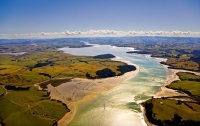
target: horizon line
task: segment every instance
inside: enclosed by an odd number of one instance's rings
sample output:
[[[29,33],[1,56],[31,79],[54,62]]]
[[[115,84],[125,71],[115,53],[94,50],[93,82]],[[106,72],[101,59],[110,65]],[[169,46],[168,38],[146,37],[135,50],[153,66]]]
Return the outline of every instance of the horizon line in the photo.
[[[45,38],[75,38],[92,37],[125,37],[148,36],[173,37],[200,37],[200,32],[186,31],[180,31],[176,30],[172,31],[132,31],[134,30],[128,31],[123,31],[111,30],[105,29],[107,30],[97,30],[79,31],[70,31],[66,30],[61,32],[44,32],[32,33],[14,34],[0,34],[0,39],[22,39]]]

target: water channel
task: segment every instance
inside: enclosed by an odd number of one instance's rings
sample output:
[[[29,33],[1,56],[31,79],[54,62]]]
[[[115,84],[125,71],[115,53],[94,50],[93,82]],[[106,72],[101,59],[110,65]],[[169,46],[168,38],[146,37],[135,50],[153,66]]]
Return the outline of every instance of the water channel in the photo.
[[[75,116],[72,121],[67,125],[72,126],[141,126],[146,125],[143,120],[139,105],[138,104],[141,102],[146,100],[151,97],[160,90],[161,85],[165,82],[166,76],[166,70],[159,63],[160,59],[147,57],[149,56],[134,54],[127,54],[126,52],[135,49],[124,47],[118,47],[107,45],[93,45],[92,47],[78,48],[62,48],[58,49],[68,53],[78,55],[83,55],[92,56],[101,54],[105,54],[109,53],[115,55],[119,60],[123,61],[127,61],[136,64],[140,67],[140,71],[135,77],[123,82],[123,83],[107,92],[103,94],[98,96],[98,98],[93,99],[78,105]]]

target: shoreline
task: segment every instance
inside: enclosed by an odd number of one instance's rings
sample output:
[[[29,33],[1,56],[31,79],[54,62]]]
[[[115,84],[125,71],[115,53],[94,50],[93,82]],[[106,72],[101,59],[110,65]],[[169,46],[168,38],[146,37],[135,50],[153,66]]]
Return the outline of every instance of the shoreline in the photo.
[[[191,97],[187,94],[182,92],[179,92],[176,90],[171,89],[166,87],[166,86],[171,84],[173,81],[180,80],[177,74],[179,72],[186,72],[193,73],[197,75],[200,75],[200,73],[192,71],[179,69],[173,69],[167,68],[170,66],[159,63],[163,66],[167,73],[166,80],[162,86],[161,85],[161,90],[154,95],[153,98],[172,97],[170,98],[175,99],[177,98],[172,98],[178,96],[182,97],[180,96],[187,97]],[[148,126],[156,126],[149,121],[147,116],[146,115],[146,108],[144,107],[140,104],[140,106],[145,122]],[[191,101],[191,99],[187,99],[190,101]],[[183,100],[186,98],[181,99]],[[143,103],[146,102],[145,100]]]
[[[179,72],[187,72],[192,73],[198,75],[200,75],[200,72],[190,71],[191,70],[177,69],[172,69],[168,67],[170,67],[169,65],[161,64],[162,63],[159,63],[164,61],[164,62],[168,59],[164,58],[160,58],[152,57],[151,56],[150,54],[139,54],[142,55],[148,58],[154,58],[158,60],[160,62],[158,63],[166,70],[167,76],[166,74],[166,79],[164,83],[163,85],[162,83],[161,90],[157,92],[154,96],[154,98],[169,97],[178,96],[182,95],[183,96],[190,96],[184,93],[177,92],[177,91],[166,87],[166,86],[171,84],[173,81],[180,80],[178,76],[179,75],[175,75]]]
[[[58,122],[58,126],[65,126],[72,120],[75,115],[76,111],[76,107],[73,102],[69,102],[71,103],[66,103],[66,104],[70,110],[70,112],[66,113]]]
[[[131,63],[128,61],[122,61],[122,60],[118,58],[117,58],[112,59],[112,60],[124,62],[130,65],[134,65],[136,68],[136,70],[128,72],[120,76],[116,76],[108,78],[98,79],[92,79],[75,78],[70,81],[72,82],[67,82],[62,84],[57,87],[54,87],[50,85],[47,86],[50,93],[51,99],[54,99],[59,100],[66,104],[70,110],[71,111],[67,113],[58,121],[58,125],[61,126],[65,126],[70,122],[71,122],[76,112],[76,107],[80,104],[88,101],[97,97],[102,93],[106,92],[112,89],[120,84],[125,81],[130,79],[134,77],[139,73],[140,69],[140,68],[138,65]]]
[[[165,69],[166,70],[168,75],[167,76],[165,83],[161,86],[161,91],[157,92],[154,96],[154,98],[168,97],[177,96],[189,96],[188,94],[181,92],[183,93],[177,92],[177,91],[166,87],[166,86],[171,84],[173,81],[180,80],[177,74],[179,72],[186,72],[193,73],[197,75],[200,75],[200,73],[192,71],[179,69],[173,69],[167,68],[170,66],[161,64]]]
[[[146,111],[145,107],[144,107],[141,105],[142,103],[139,104],[141,110],[142,116],[143,114],[143,119],[147,126],[155,126],[157,125],[152,124],[148,119],[146,115]]]

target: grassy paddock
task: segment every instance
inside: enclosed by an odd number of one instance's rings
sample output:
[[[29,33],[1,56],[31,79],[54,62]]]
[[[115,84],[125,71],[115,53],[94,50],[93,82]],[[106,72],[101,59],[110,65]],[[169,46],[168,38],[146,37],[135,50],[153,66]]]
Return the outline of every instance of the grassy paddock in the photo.
[[[157,125],[162,125],[166,126],[171,125],[190,125],[188,124],[194,125],[198,125],[200,122],[200,106],[199,104],[185,101],[181,101],[169,99],[151,99],[142,104],[145,106],[146,110],[146,114],[150,122],[151,122]]]
[[[1,83],[5,85],[16,85],[21,86],[26,85],[30,85],[44,81],[53,78],[60,78],[71,77],[86,78],[86,73],[90,74],[90,76],[94,77],[98,75],[96,75],[96,71],[102,70],[103,69],[108,68],[113,71],[116,75],[120,75],[121,73],[118,68],[118,66],[122,66],[126,64],[121,62],[112,61],[109,59],[101,59],[95,58],[88,56],[75,56],[63,53],[63,52],[58,51],[50,49],[42,52],[38,52],[30,53],[25,55],[19,56],[4,55],[0,55],[0,61],[1,59],[0,68],[0,83]]]
[[[176,74],[180,77],[180,81],[175,81],[173,82],[169,85],[166,87],[170,88],[187,93],[188,94],[192,97],[196,99],[196,103],[188,101],[181,101],[173,99],[164,98],[156,99],[153,98],[147,101],[143,104],[145,106],[146,110],[146,114],[149,120],[153,123],[157,125],[167,125],[165,126],[172,125],[199,125],[200,123],[200,103],[199,105],[200,97],[200,81],[199,83],[200,76],[190,73],[188,73],[180,72]]]
[[[43,91],[39,91],[35,88],[37,87],[33,87],[28,91],[15,91],[9,90],[7,95],[0,99],[0,106],[4,106],[5,107],[0,107],[0,122],[2,122],[9,126],[10,124],[10,126],[17,125],[15,126],[22,125],[41,125],[48,126],[52,124],[53,122],[57,121],[64,116],[65,113],[69,112],[69,110],[66,106],[59,102],[55,101],[50,101],[48,97],[47,92]]]
[[[184,69],[196,71],[200,70],[199,69],[199,64],[198,63],[191,60],[186,60],[182,58],[178,59],[174,58],[168,58],[165,64],[169,65],[173,68]]]
[[[196,82],[192,81],[193,82],[189,81],[174,81],[176,82],[172,82],[169,86],[166,87],[170,88],[182,91],[190,95],[199,96],[200,98],[200,82]]]
[[[200,82],[200,76],[196,75],[192,73],[180,72],[178,72],[177,75],[179,76],[180,80],[185,81],[183,80],[197,81],[199,80]]]
[[[200,76],[190,73],[188,73],[181,72],[177,73],[178,77],[179,75],[180,81],[175,81],[173,82],[169,85],[166,87],[173,89],[182,91],[190,95],[195,97],[198,100],[200,100]]]
[[[183,120],[192,120],[199,121],[200,119],[200,105],[199,105],[195,103],[185,102],[181,102],[176,100],[162,99],[155,99],[157,100],[152,100],[153,108],[153,112],[156,113],[152,115],[155,115],[155,119],[166,120],[172,120],[174,118],[174,114],[178,114],[182,119]]]
[[[0,85],[0,99],[6,92],[2,85]]]

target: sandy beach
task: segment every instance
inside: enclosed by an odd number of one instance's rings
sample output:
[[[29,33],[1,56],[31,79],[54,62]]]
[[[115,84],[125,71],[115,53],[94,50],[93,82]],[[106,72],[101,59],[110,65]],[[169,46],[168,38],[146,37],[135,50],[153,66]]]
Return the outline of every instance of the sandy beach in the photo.
[[[179,97],[181,98],[170,98],[172,99],[176,99],[184,101],[194,101],[194,100],[190,98],[188,94],[178,92],[175,90],[167,88],[166,86],[172,83],[173,81],[180,80],[178,76],[176,74],[179,72],[186,72],[193,73],[197,75],[200,75],[200,73],[186,70],[176,69],[171,69],[167,68],[170,66],[166,65],[163,65],[162,63],[163,68],[164,67],[168,74],[166,78],[166,80],[164,84],[162,85],[161,90],[162,91],[157,92],[154,96],[154,98],[169,97],[179,96],[183,96],[183,98]],[[147,119],[145,109],[140,103],[140,107],[145,121],[148,126],[155,126],[155,125],[148,121],[148,117]]]
[[[197,75],[200,75],[200,73],[186,70],[176,69],[171,69],[167,68],[170,66],[166,65],[163,65],[163,66],[166,70],[168,74],[166,79],[165,84],[162,85],[161,90],[159,93],[158,91],[154,97],[155,98],[167,97],[178,96],[188,96],[187,94],[178,92],[177,91],[172,89],[167,88],[165,87],[173,82],[173,81],[180,80],[178,76],[176,74],[179,72],[186,72],[193,73]]]
[[[186,72],[193,73],[197,75],[200,75],[200,73],[199,72],[195,72],[187,70],[177,69],[171,69],[167,68],[170,66],[162,64],[161,64],[159,64],[163,66],[167,73],[167,76],[164,84],[162,85],[161,90],[154,95],[154,98],[168,97],[179,96],[188,96],[187,94],[178,92],[177,91],[172,89],[167,88],[165,87],[173,82],[173,81],[180,80],[178,76],[176,74],[179,72]],[[145,55],[148,58],[154,58],[158,60],[160,61],[158,62],[166,62],[167,59],[165,58],[159,58],[151,57],[151,55],[147,55],[149,54]],[[145,54],[140,54],[143,55]]]
[[[67,105],[71,111],[67,113],[66,114],[58,123],[59,126],[66,126],[73,118],[76,112],[76,105],[82,102],[87,102],[85,101],[90,100],[97,97],[102,93],[106,92],[120,84],[124,81],[128,80],[128,79],[132,78],[138,74],[139,70],[139,66],[135,64],[130,64],[130,62],[125,62],[130,65],[134,65],[136,68],[136,70],[134,71],[128,72],[123,75],[119,76],[112,77],[103,79],[91,79],[75,78],[68,82],[62,84],[57,87],[54,87],[49,84],[47,87],[48,87],[48,91],[50,92],[51,99],[54,99],[59,100],[66,104],[68,104]],[[113,59],[111,60],[119,61],[119,59]]]
[[[179,77],[175,74],[179,71],[172,70],[174,69],[169,69],[167,65],[163,65],[163,66],[167,72],[168,74],[166,78],[165,83],[161,86],[161,90],[154,95],[154,98],[169,97],[183,95],[179,93],[174,90],[164,87],[170,84],[170,83],[176,80],[179,80]],[[151,123],[148,119],[146,115],[146,110],[140,103],[140,107],[145,121],[148,126],[155,126],[155,125]]]

